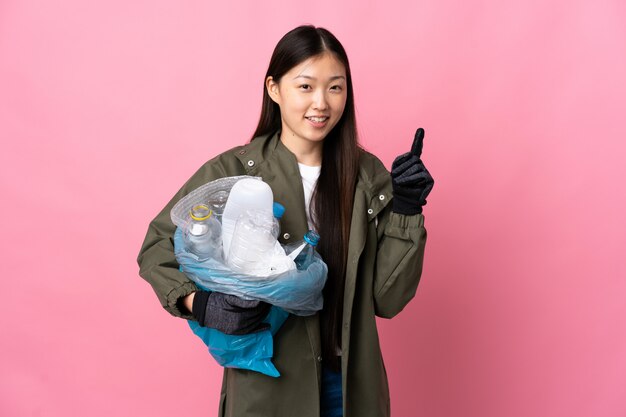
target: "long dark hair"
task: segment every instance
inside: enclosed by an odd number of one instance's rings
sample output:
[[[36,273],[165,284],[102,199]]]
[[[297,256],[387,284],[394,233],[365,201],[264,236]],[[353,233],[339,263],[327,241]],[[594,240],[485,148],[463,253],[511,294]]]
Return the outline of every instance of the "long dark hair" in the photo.
[[[324,140],[323,145],[321,170],[312,199],[315,226],[321,237],[317,249],[329,268],[328,280],[324,289],[324,308],[321,315],[322,343],[323,356],[327,365],[336,370],[341,368],[335,351],[341,347],[341,329],[346,267],[352,211],[360,150],[358,143],[351,74],[347,55],[341,43],[328,30],[310,25],[304,25],[291,30],[280,39],[272,55],[264,81],[271,75],[275,82],[279,82],[282,76],[295,66],[310,58],[325,53],[331,53],[344,65],[346,73],[347,98],[342,117]],[[264,83],[262,109],[258,125],[252,137],[270,134],[281,128],[281,119],[280,108],[269,96]]]

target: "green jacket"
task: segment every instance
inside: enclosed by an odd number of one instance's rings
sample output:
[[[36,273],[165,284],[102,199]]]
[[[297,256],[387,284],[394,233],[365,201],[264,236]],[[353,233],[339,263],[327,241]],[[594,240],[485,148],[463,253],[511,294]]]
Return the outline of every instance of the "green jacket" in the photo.
[[[382,417],[390,415],[388,383],[378,338],[375,316],[390,318],[399,313],[414,296],[421,275],[426,236],[423,215],[406,216],[391,212],[392,187],[389,173],[376,157],[363,150],[355,194],[345,281],[342,339],[342,378],[345,417]],[[184,195],[207,182],[224,176],[245,175],[259,176],[272,187],[275,200],[283,204],[287,210],[281,221],[281,244],[299,240],[308,229],[305,210],[303,189],[296,157],[280,142],[278,133],[257,137],[248,144],[231,149],[207,162],[190,178],[150,224],[138,258],[141,276],[152,285],[163,307],[174,316],[191,319],[178,308],[179,299],[198,289],[179,269],[173,252],[173,236],[175,228],[170,219],[170,210]],[[224,368],[219,416],[318,417],[320,412],[321,347],[319,316],[301,317],[291,315],[274,338],[274,363],[282,376],[275,378],[251,371],[229,368]]]

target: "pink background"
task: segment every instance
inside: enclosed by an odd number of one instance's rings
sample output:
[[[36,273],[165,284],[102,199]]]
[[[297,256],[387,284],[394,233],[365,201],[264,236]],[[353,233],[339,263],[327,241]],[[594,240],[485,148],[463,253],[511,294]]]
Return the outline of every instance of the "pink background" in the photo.
[[[338,2],[85,1],[44,2],[4,0],[0,3],[0,179],[2,194],[2,298],[0,320],[0,416],[199,416],[216,414],[222,372],[184,322],[163,312],[149,286],[139,276],[135,259],[150,220],[180,186],[206,159],[249,138],[259,114],[263,76],[273,48],[283,33],[304,22],[329,28],[344,44],[351,60],[362,144],[389,165],[397,154],[408,151],[416,126],[427,130],[423,157],[437,184],[424,211],[429,235],[423,278],[415,300],[395,320],[378,322],[390,380],[393,416],[567,417],[626,415],[626,267],[625,125],[626,93],[626,3],[622,1],[494,1]]]

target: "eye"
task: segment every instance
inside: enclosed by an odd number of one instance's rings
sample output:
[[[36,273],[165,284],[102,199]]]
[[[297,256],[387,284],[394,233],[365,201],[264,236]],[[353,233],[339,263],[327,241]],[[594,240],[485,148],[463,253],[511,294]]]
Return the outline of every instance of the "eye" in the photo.
[[[336,91],[342,91],[342,87],[338,85],[334,86],[330,88],[333,89]]]
[[[299,86],[299,88],[307,90],[308,89],[310,89],[310,85],[307,84],[303,84]]]

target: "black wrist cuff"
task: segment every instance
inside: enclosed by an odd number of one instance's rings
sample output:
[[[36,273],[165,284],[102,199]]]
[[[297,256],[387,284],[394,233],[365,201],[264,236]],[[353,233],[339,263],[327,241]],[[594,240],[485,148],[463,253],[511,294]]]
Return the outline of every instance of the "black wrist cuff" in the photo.
[[[206,307],[209,297],[210,293],[206,291],[199,291],[195,293],[192,308],[192,314],[197,321],[200,325],[204,325],[205,318],[206,312]]]
[[[392,211],[396,213],[406,215],[410,215],[421,214],[423,210],[422,206],[418,204],[410,199],[403,198],[402,196],[395,195],[392,201]]]

